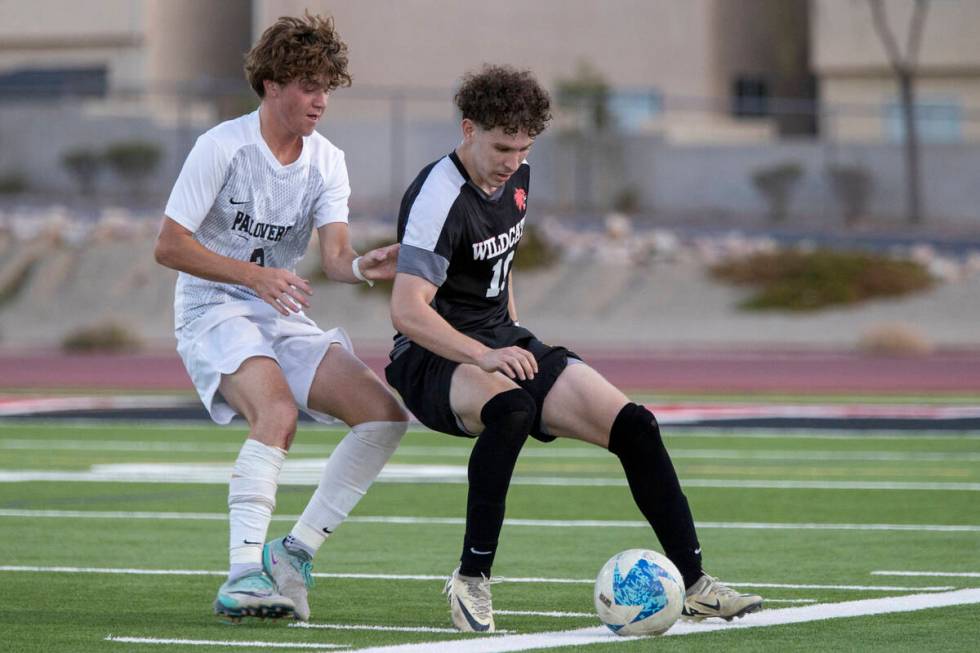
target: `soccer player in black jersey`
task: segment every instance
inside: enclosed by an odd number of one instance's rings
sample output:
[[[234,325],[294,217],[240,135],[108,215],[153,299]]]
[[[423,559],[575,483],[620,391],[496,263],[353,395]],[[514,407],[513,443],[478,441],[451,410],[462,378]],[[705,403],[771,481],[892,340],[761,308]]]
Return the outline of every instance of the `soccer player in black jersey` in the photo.
[[[430,429],[476,439],[468,466],[469,489],[462,557],[446,585],[454,625],[460,630],[493,632],[494,626],[489,580],[504,516],[505,499],[516,460],[528,435],[547,442],[559,437],[575,438],[606,448],[620,458],[633,496],[668,556],[681,571],[687,590],[684,612],[689,618],[721,617],[729,620],[761,608],[762,597],[739,594],[704,573],[693,518],[652,413],[632,401],[565,347],[546,345],[518,323],[511,278],[513,259],[524,228],[530,185],[529,150],[550,119],[550,98],[530,73],[496,65],[466,76],[454,100],[462,116],[462,142],[453,152],[424,168],[405,193],[398,221],[399,258],[391,302],[392,321],[398,332],[386,375],[413,413]]]

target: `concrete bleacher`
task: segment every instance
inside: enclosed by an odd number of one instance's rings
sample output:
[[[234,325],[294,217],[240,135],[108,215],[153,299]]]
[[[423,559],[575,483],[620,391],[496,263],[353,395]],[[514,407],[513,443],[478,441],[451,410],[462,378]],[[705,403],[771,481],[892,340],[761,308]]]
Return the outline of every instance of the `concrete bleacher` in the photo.
[[[707,276],[705,246],[676,243],[654,252],[623,246],[624,239],[641,243],[647,235],[635,234],[606,239],[601,233],[582,238],[566,235],[568,254],[550,268],[515,272],[515,290],[521,320],[546,341],[615,348],[698,347],[784,347],[811,346],[848,349],[856,346],[861,335],[881,324],[900,324],[916,332],[933,347],[980,347],[980,266],[976,262],[961,264],[958,273],[928,293],[807,314],[746,313],[736,307],[746,291],[717,283]],[[125,326],[152,348],[173,348],[173,290],[176,273],[155,264],[152,253],[157,225],[152,221],[105,221],[91,225],[84,234],[65,238],[66,229],[38,229],[18,235],[15,229],[0,230],[0,296],[20,278],[20,287],[0,305],[0,348],[56,348],[72,331],[110,322]],[[358,347],[385,348],[392,335],[385,293],[346,284],[318,281],[309,314],[323,326],[345,326]],[[317,264],[315,237],[298,270],[301,275],[312,278]],[[389,227],[378,226],[360,231],[371,236],[360,240],[375,242]]]

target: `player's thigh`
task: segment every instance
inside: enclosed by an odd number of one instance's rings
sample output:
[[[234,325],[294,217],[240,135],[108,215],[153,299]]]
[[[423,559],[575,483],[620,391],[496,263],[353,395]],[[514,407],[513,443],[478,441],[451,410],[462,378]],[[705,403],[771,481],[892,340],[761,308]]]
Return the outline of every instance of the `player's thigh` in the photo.
[[[484,405],[497,394],[520,387],[515,382],[498,372],[489,373],[472,364],[460,364],[454,369],[450,390],[450,407],[468,432],[476,434],[481,433],[484,428],[481,418],[481,413]]]
[[[568,365],[562,372],[546,396],[542,408],[542,429],[550,435],[578,439],[607,448],[610,431],[616,417],[630,399],[590,366],[581,363]]]
[[[319,364],[310,387],[307,405],[314,410],[336,417],[350,426],[373,421],[407,421],[407,415],[395,397],[370,368],[338,342],[329,347]]]
[[[277,362],[267,356],[252,356],[244,361],[234,373],[222,375],[218,390],[231,407],[245,418],[252,430],[252,437],[272,446],[288,448],[295,430],[297,412],[289,386]]]

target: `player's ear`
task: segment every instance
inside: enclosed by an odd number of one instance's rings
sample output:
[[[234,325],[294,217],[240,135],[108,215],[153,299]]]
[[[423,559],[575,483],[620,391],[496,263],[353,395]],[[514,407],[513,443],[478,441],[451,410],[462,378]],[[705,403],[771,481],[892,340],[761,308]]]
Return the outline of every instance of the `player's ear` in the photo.
[[[471,119],[465,118],[462,121],[461,125],[463,136],[465,141],[469,142],[474,138],[476,131],[476,125]]]
[[[264,88],[266,97],[277,97],[279,93],[281,88],[279,84],[273,80],[265,79],[263,83]]]

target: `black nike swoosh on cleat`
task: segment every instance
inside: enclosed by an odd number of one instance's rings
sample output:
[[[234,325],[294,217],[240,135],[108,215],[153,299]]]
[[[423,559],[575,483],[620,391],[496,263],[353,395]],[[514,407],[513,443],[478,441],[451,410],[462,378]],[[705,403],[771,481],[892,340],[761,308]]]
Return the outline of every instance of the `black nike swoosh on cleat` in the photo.
[[[232,198],[229,199],[230,203],[234,205],[238,205],[250,203],[253,201],[251,199],[242,201],[236,201]]]
[[[456,601],[462,613],[474,631],[484,632],[489,630],[489,624],[482,624],[475,619],[466,608],[466,607],[457,597]]]
[[[716,611],[720,611],[720,600],[716,600],[715,604],[706,603],[699,601],[695,601],[699,604],[709,609]]]
[[[246,540],[248,539],[243,539],[243,543],[245,544],[254,545],[261,544],[261,542],[253,542]]]

